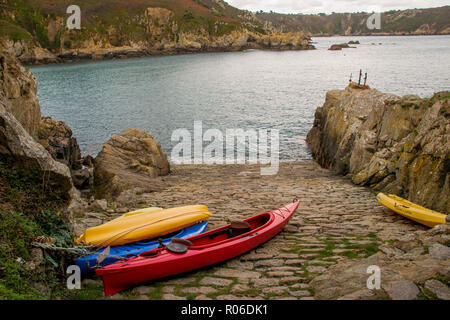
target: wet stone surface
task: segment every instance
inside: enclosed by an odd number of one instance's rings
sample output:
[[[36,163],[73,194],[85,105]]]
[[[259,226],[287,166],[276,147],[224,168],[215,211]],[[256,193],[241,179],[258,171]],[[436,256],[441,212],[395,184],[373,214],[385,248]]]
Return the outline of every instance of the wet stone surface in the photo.
[[[299,208],[287,227],[273,239],[256,249],[232,260],[224,263],[167,279],[143,284],[121,293],[119,297],[127,296],[133,299],[216,299],[314,299],[323,298],[311,284],[312,280],[323,275],[332,267],[341,262],[362,260],[379,252],[381,246],[416,232],[425,232],[426,228],[405,219],[378,205],[375,191],[351,183],[349,179],[337,176],[312,162],[282,163],[277,176],[260,176],[260,166],[241,165],[207,166],[173,166],[170,176],[155,178],[165,183],[165,189],[155,193],[133,195],[119,203],[108,204],[115,213],[89,214],[78,218],[78,231],[90,225],[95,225],[119,216],[122,208],[134,208],[156,206],[167,208],[193,204],[206,204],[214,215],[210,220],[209,231],[233,220],[239,220],[280,207],[298,198],[301,202]],[[377,294],[368,293],[364,283],[354,297],[363,299],[380,298]],[[427,286],[444,298],[447,293],[442,285],[431,282]],[[402,284],[408,284],[414,297],[418,294],[412,283],[404,282],[387,288],[392,291]],[[446,251],[435,245],[432,250],[445,258]],[[336,289],[326,287],[329,292],[337,292]]]

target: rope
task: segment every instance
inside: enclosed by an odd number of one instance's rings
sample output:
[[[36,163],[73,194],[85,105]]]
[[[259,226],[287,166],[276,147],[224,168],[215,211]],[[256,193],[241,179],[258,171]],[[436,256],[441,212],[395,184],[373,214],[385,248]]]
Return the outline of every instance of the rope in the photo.
[[[54,251],[67,252],[76,255],[85,255],[97,253],[88,249],[93,249],[93,247],[91,246],[84,247],[80,246],[76,246],[71,248],[61,247],[59,247],[53,244],[50,244],[38,242],[32,242],[31,245],[35,247],[41,248],[41,249]]]
[[[88,250],[95,247],[90,246],[86,247],[77,246],[70,248],[63,247],[59,247],[53,244],[42,243],[38,242],[32,242],[31,245],[42,249],[47,250],[59,252],[66,252],[73,255],[78,256],[84,256],[93,254],[100,255],[98,252]],[[116,259],[120,261],[124,261],[129,259],[133,256],[138,256],[134,254],[129,254],[124,257],[121,256],[111,255],[108,254],[103,260],[107,258],[112,258]],[[101,265],[101,261],[92,266],[88,263],[88,268],[95,268],[104,267]]]

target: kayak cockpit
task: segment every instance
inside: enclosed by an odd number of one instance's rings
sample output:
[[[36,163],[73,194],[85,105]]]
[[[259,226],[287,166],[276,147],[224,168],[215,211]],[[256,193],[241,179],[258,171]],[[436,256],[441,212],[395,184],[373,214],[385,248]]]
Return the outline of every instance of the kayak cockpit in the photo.
[[[192,242],[192,249],[200,249],[222,243],[247,234],[251,234],[256,232],[272,221],[273,217],[270,213],[265,213],[246,220],[233,222],[230,224],[221,228],[211,231],[189,239],[190,242]]]
[[[189,245],[184,244],[190,250],[199,250],[225,243],[239,237],[253,234],[272,222],[274,218],[270,213],[264,213],[246,220],[232,222],[231,224],[215,230],[210,231],[194,237],[189,238],[184,240],[183,243],[188,239]],[[165,247],[166,250],[162,251],[160,247],[153,250],[139,254],[139,257],[148,258],[156,257],[171,251],[169,248]],[[171,239],[176,242],[182,239]]]

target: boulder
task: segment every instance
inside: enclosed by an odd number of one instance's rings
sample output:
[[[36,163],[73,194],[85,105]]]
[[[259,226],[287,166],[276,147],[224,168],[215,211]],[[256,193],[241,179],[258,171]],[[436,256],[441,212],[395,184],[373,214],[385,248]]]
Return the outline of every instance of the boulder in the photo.
[[[76,139],[72,137],[73,133],[69,126],[65,122],[53,120],[49,117],[41,118],[38,134],[39,141],[53,157],[56,160],[65,164],[70,168],[74,170],[78,170],[82,169],[82,162],[80,149]]]
[[[88,168],[82,168],[84,169],[76,170],[72,170],[71,173],[72,178],[74,186],[78,189],[83,190],[88,189],[93,186],[93,170]]]
[[[66,123],[54,120],[48,117],[46,117],[41,119],[38,135],[39,142],[44,146],[54,159],[68,166],[71,170],[71,174],[74,186],[78,189],[83,190],[90,189],[93,185],[93,159],[90,155],[82,159],[80,148],[77,142],[77,139],[73,137],[72,131]],[[84,164],[87,168],[83,167]]]
[[[93,168],[94,166],[95,159],[90,155],[86,155],[88,156],[83,157],[82,162],[83,165],[88,168]]]
[[[149,192],[161,189],[161,182],[155,180],[156,177],[166,175],[170,172],[170,167],[167,156],[162,150],[161,145],[155,141],[151,135],[142,130],[134,129],[128,129],[120,135],[114,136],[104,145],[102,150],[95,159],[94,176],[94,188],[96,198],[102,199],[113,200],[119,196],[124,190],[137,188],[146,190]]]
[[[328,50],[331,50],[336,51],[344,49],[342,47],[342,46],[334,44],[333,46],[332,44]]]
[[[345,48],[356,48],[354,47],[350,47],[347,43],[343,43],[341,44],[334,44],[327,50],[341,50]]]
[[[368,87],[359,87],[352,83],[344,90],[332,90],[327,93],[324,105],[316,110],[314,124],[307,136],[307,142],[311,148],[313,156],[321,165],[343,175],[349,174],[355,184],[369,186],[376,190],[392,193],[429,208],[446,213],[450,213],[450,96],[449,92],[440,92],[428,99],[422,99],[412,95],[401,97],[380,92]]]

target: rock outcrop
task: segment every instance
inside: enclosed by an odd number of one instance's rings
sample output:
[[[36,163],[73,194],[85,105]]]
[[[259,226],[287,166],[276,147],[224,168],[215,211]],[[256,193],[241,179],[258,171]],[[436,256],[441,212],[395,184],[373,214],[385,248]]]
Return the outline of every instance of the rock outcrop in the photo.
[[[402,98],[395,95],[383,93],[369,88],[361,89],[353,84],[343,90],[335,90],[327,92],[325,104],[316,110],[314,125],[307,137],[307,142],[312,150],[313,157],[323,166],[343,175],[349,174],[353,182],[360,185],[366,185],[378,190],[399,195],[423,206],[450,214],[450,92],[437,93],[431,99],[421,99],[417,96],[406,96]]]
[[[119,196],[124,190],[137,188],[150,192],[158,190],[162,187],[153,178],[163,175],[167,175],[170,171],[170,167],[167,156],[162,150],[161,145],[154,140],[152,136],[144,131],[136,129],[127,129],[124,133],[112,137],[95,159],[94,175],[95,195],[98,199],[104,199],[113,200]]]
[[[338,51],[336,50],[341,50],[347,48],[353,48],[355,47],[350,47],[349,44],[345,43],[341,44],[335,44],[331,45],[329,49],[327,50]]]
[[[47,150],[51,154],[53,158],[65,164],[71,169],[78,170],[82,168],[81,152],[78,144],[76,138],[73,137],[72,131],[66,123],[54,120],[48,117],[46,117],[41,119],[38,135],[39,141]]]
[[[23,67],[16,58],[16,54],[7,48],[0,46],[0,157],[12,165],[20,173],[42,176],[42,184],[43,192],[53,192],[68,200],[68,204],[77,197],[77,193],[73,185],[69,169],[65,164],[55,161],[46,149],[37,141],[41,117],[40,105],[36,96],[37,85],[36,80],[31,72]]]
[[[72,198],[73,187],[69,168],[63,164],[54,160],[44,147],[32,138],[17,119],[13,115],[9,110],[8,102],[4,97],[0,97],[0,155],[8,160],[18,169],[29,172],[38,173],[43,176],[43,189],[55,190],[68,200]]]
[[[38,133],[41,116],[41,112],[38,100],[36,95],[37,91],[37,82],[32,72],[24,68],[15,58],[16,53],[12,50],[4,50],[9,47],[4,40],[0,44],[3,48],[0,51],[0,95],[6,98],[8,102],[5,106],[22,125],[27,132],[36,139]]]
[[[80,148],[78,144],[77,139],[73,137],[72,131],[66,123],[54,120],[48,117],[46,117],[41,119],[38,135],[39,142],[44,146],[54,159],[66,165],[70,168],[74,186],[78,189],[82,190],[91,188],[93,185],[93,173],[92,164],[89,164],[89,156],[86,160],[82,158]],[[82,165],[86,163],[86,168]]]
[[[33,41],[27,40],[13,40],[6,38],[2,40],[2,46],[10,52],[14,53],[16,57],[18,57],[21,62],[26,62],[30,64],[44,64],[57,63],[59,59],[56,55],[48,50],[37,45]]]

